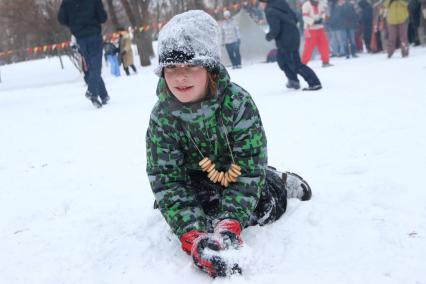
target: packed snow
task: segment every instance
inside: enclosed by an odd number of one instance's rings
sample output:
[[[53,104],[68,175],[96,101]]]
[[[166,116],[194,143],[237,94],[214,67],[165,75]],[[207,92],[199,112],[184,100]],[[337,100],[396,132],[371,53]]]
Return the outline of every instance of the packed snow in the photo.
[[[238,258],[244,271],[242,276],[212,279],[192,266],[190,258],[181,251],[179,241],[169,230],[159,211],[153,209],[153,197],[145,171],[145,134],[151,109],[156,101],[155,90],[158,78],[153,71],[156,66],[141,68],[136,76],[114,78],[105,67],[103,74],[111,99],[111,103],[97,111],[84,96],[85,87],[81,76],[67,59],[63,71],[57,58],[1,66],[0,105],[0,284],[30,284],[225,283],[325,283],[329,284],[368,283],[426,283],[426,192],[423,179],[426,168],[426,87],[426,48],[412,48],[408,59],[396,54],[389,60],[385,54],[363,54],[357,59],[333,59],[331,68],[321,68],[319,59],[310,63],[323,82],[324,90],[309,93],[285,89],[285,77],[276,64],[257,63],[235,70],[229,70],[232,80],[250,91],[260,111],[268,139],[269,165],[299,173],[309,182],[313,190],[313,199],[305,203],[291,198],[286,214],[276,223],[262,227],[250,227],[243,231],[244,246]]]

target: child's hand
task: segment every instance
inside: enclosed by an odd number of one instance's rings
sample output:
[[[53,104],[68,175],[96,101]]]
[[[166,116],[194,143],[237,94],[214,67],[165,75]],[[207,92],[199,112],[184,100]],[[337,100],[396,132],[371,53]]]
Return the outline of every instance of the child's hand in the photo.
[[[182,248],[187,254],[191,255],[191,251],[193,246],[196,239],[202,236],[206,236],[207,234],[203,232],[196,230],[192,230],[182,235],[180,239],[182,246],[181,245]]]
[[[218,276],[223,277],[234,274],[241,274],[242,270],[238,264],[231,260],[224,258],[223,251],[230,247],[224,247],[225,241],[224,243],[222,235],[214,233],[201,236],[195,240],[192,250],[192,255],[194,264],[200,269],[208,273],[212,277],[216,277]]]
[[[236,220],[232,219],[224,219],[216,224],[214,231],[214,233],[219,236],[218,237],[220,240],[221,246],[225,248],[225,249],[232,248],[238,249],[242,244],[243,242],[240,235],[241,233],[241,227],[240,223]]]
[[[221,276],[225,276],[226,263],[221,259],[217,252],[223,250],[219,240],[212,234],[204,234],[197,238],[194,242],[193,247],[191,253],[193,260],[194,264],[200,269],[208,273],[211,277]]]

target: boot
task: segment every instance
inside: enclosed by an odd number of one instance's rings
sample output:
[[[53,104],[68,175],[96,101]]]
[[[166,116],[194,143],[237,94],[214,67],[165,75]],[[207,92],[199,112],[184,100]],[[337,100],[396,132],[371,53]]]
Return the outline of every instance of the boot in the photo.
[[[303,178],[298,175],[294,173],[288,172],[284,172],[282,176],[282,178],[285,184],[287,192],[287,198],[296,198],[302,201],[306,201],[311,199],[312,195],[312,193],[311,189],[309,185]]]
[[[406,45],[402,43],[401,45],[401,49],[402,57],[407,57],[409,53],[409,47]]]
[[[302,201],[306,201],[311,199],[312,195],[312,191],[308,183],[300,176],[294,173],[290,172],[284,172],[278,171],[275,167],[268,166],[268,169],[272,171],[278,175],[283,180],[287,193],[287,198],[296,198]]]
[[[107,96],[101,99],[102,106],[103,105],[105,105],[109,102],[110,98],[108,95]]]
[[[322,89],[322,85],[320,84],[316,84],[318,85],[309,86],[305,88],[303,88],[303,91],[314,91]]]
[[[92,101],[93,106],[97,108],[101,108],[102,107],[102,103],[99,101],[97,97],[93,96],[91,97],[90,98],[91,103]]]
[[[290,89],[292,88],[298,90],[296,89],[300,89],[300,83],[296,81],[290,80],[289,80],[286,85],[286,87]]]
[[[102,107],[102,103],[98,100],[98,97],[94,95],[88,90],[87,90],[85,94],[85,97],[91,101],[94,107],[99,108],[101,108]]]

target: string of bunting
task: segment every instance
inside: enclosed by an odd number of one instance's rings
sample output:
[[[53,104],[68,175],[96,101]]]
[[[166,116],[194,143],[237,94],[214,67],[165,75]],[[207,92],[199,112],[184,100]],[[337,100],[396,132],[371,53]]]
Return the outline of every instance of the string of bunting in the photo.
[[[30,55],[41,53],[51,52],[57,50],[65,49],[70,47],[70,41],[60,42],[62,43],[51,44],[47,44],[30,48],[17,50],[9,50],[0,52],[0,57],[5,57],[21,53],[26,52]],[[226,6],[213,9],[207,9],[207,12],[212,15],[218,15],[222,13],[226,10],[232,10],[236,11],[240,9],[244,2],[250,2],[254,5],[258,0],[253,0],[249,1],[245,0],[241,0],[240,2],[236,3]],[[139,27],[131,27],[130,29],[133,33],[138,32],[140,33],[150,31],[148,30],[152,29],[158,32],[166,22],[160,22],[158,23],[149,24]],[[119,33],[110,33],[105,36],[114,38],[119,36]]]

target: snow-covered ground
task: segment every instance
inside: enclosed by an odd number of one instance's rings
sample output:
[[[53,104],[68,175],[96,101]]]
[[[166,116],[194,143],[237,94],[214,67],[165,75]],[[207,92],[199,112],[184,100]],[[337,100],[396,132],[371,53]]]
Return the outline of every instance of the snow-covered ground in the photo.
[[[322,69],[318,60],[310,63],[322,80],[324,89],[313,93],[286,90],[284,75],[275,64],[256,64],[229,71],[232,79],[251,93],[260,110],[269,142],[269,163],[279,168],[298,172],[310,182],[315,196],[308,203],[290,199],[288,210],[282,219],[271,225],[246,229],[242,235],[246,245],[241,253],[244,275],[214,280],[192,267],[190,258],[181,251],[178,240],[172,235],[159,212],[152,209],[153,197],[145,171],[145,137],[150,111],[156,100],[155,91],[157,79],[152,68],[141,68],[136,76],[114,78],[104,69],[104,78],[111,96],[111,103],[98,111],[84,98],[85,85],[69,62],[65,62],[65,70],[61,70],[58,59],[36,61],[1,67],[0,100],[0,284],[43,284],[212,283],[325,283],[329,284],[368,283],[426,283],[426,193],[424,180],[426,167],[426,48],[413,48],[409,58],[403,60],[398,53],[390,60],[384,55],[362,55],[356,59],[334,59],[334,67]]]

